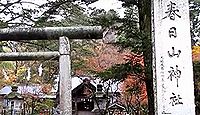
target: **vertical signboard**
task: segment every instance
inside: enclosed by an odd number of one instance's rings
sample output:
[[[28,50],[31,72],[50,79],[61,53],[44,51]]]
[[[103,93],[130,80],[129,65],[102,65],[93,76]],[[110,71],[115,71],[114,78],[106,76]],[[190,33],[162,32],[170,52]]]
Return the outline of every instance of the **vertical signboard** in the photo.
[[[156,114],[161,115],[167,114],[176,115],[195,115],[194,97],[193,74],[192,62],[191,49],[190,24],[189,15],[189,7],[188,0],[154,0],[153,7],[153,30],[154,30],[153,34],[155,46],[154,53],[155,71],[154,75],[155,79],[154,81],[156,93],[155,94],[156,110]]]

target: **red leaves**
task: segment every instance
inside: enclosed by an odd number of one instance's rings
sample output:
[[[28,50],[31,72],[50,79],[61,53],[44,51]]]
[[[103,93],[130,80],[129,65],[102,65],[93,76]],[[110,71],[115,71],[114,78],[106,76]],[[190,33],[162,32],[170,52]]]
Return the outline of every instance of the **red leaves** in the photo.
[[[200,59],[200,46],[193,46],[192,49],[192,57],[193,61],[199,61]]]
[[[147,95],[145,82],[140,80],[140,79],[135,76],[133,76],[129,75],[123,82],[120,87],[121,92],[122,90],[121,95],[122,95],[121,98],[122,103],[131,105],[135,105],[139,103],[141,106],[141,104],[145,104],[146,106],[147,102]]]
[[[52,88],[51,84],[44,84],[41,89],[44,94],[46,94],[51,93],[49,92],[53,89]]]
[[[133,66],[137,65],[141,65],[141,70],[143,71],[144,63],[144,59],[142,55],[139,55],[131,53],[128,50],[123,52],[119,52],[119,49],[109,44],[104,44],[102,43],[94,49],[94,51],[96,55],[95,57],[86,57],[86,68],[81,69],[84,70],[90,70],[98,72],[101,72],[111,67],[115,64],[121,64],[131,62],[131,63]],[[142,71],[140,74],[141,75],[133,75],[134,71],[133,73],[130,73],[127,77],[122,83],[120,87],[121,91],[121,100],[123,104],[134,105],[140,104],[139,105],[143,104],[147,104],[147,95],[145,82],[143,81],[144,77],[144,75]],[[82,73],[84,71],[79,71],[79,73]]]
[[[131,61],[133,65],[140,64],[143,66],[144,66],[144,60],[142,55],[140,55],[129,53],[130,54],[126,54],[124,57],[125,60],[127,61]]]
[[[125,55],[124,51],[123,53],[122,53],[117,50],[119,49],[114,46],[109,44],[103,44],[103,42],[100,46],[96,46],[98,47],[94,50],[96,54],[96,56],[94,57],[88,57],[87,60],[87,68],[95,71],[100,72],[111,67],[115,64],[118,64],[125,63],[124,57]]]

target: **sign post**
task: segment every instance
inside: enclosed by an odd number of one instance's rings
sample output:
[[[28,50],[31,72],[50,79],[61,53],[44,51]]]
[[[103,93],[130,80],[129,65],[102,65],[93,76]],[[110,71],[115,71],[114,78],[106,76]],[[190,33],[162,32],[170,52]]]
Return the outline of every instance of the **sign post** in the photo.
[[[155,104],[156,112],[155,110],[156,115],[162,115],[166,114],[177,115],[195,115],[194,96],[193,73],[192,63],[191,46],[190,28],[189,11],[189,7],[188,0],[154,0],[153,7],[153,16],[152,20],[153,24],[153,28],[154,50],[154,61],[153,59],[155,65],[154,70],[155,98]]]

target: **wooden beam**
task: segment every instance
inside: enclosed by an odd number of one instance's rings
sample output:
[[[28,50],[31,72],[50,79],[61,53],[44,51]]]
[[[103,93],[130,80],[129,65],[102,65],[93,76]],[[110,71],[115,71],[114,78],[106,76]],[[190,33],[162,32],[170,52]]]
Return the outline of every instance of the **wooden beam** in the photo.
[[[60,36],[66,36],[70,39],[102,39],[103,37],[103,31],[101,27],[99,26],[82,26],[78,27],[54,27],[36,28],[10,28],[0,29],[0,41],[6,41],[11,40],[15,41],[24,40],[50,40],[59,39]]]
[[[38,60],[54,60],[56,59],[57,61],[60,55],[59,52],[55,51],[56,52],[18,52],[4,53],[0,53],[0,61],[23,61]]]

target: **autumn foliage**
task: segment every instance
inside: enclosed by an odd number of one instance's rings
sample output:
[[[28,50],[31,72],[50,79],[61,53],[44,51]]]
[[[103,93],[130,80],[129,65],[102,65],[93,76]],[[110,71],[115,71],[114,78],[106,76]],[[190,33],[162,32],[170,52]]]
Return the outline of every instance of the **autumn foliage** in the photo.
[[[50,93],[50,92],[52,89],[52,85],[50,84],[46,84],[42,85],[42,88],[41,89],[44,94],[46,94]]]
[[[108,44],[104,44],[102,43],[95,48],[94,51],[96,55],[92,57],[89,57],[85,58],[86,64],[86,68],[82,68],[82,70],[78,70],[77,73],[84,73],[84,71],[88,70],[92,70],[97,72],[101,72],[106,70],[107,69],[112,67],[113,65],[120,64],[130,63],[130,65],[134,67],[135,66],[139,65],[141,72],[139,73],[135,73],[133,72],[129,73],[125,76],[123,76],[125,79],[121,81],[119,88],[120,88],[121,92],[121,97],[120,101],[121,101],[123,105],[132,106],[136,107],[137,106],[142,105],[146,105],[147,103],[147,95],[146,88],[144,80],[145,79],[144,72],[144,63],[143,56],[141,55],[133,54],[129,51],[128,50],[122,51],[118,51],[120,50],[116,47],[112,45]]]
[[[121,92],[121,99],[122,103],[128,106],[140,107],[140,105],[146,105],[147,103],[147,97],[146,86],[144,81],[145,77],[143,72],[142,72],[139,74],[130,73],[122,83],[120,86]],[[133,66],[139,64],[140,64],[142,68],[140,69],[144,69],[144,63],[143,56],[138,55],[134,54],[128,54],[124,56],[124,58],[128,63],[128,61],[132,63]]]
[[[5,84],[12,84],[16,82],[17,78],[16,74],[15,76],[15,71],[11,70],[7,70],[7,75],[5,79],[4,78],[5,82],[4,80]]]
[[[104,70],[109,68],[116,64],[120,64],[125,62],[124,58],[124,54],[125,56],[126,52],[119,52],[118,48],[110,44],[99,43],[94,49],[92,49],[94,53],[94,56],[90,56],[84,57],[85,63],[86,63],[85,65],[86,67],[75,71],[76,76],[77,75],[86,74],[89,72],[100,72],[104,71]]]
[[[119,64],[124,62],[123,56],[126,54],[124,53],[119,52],[117,48],[111,45],[107,44],[101,44],[101,45],[96,47],[95,50],[94,50],[97,56],[92,58],[89,58],[87,61],[87,67],[92,69],[96,71],[102,71],[113,66],[115,64]]]
[[[193,61],[199,61],[200,59],[200,46],[193,46],[192,49],[192,57]]]
[[[128,76],[127,77],[122,83],[120,87],[121,91],[121,100],[123,104],[131,106],[130,105],[134,106],[137,105],[146,105],[147,103],[147,96],[146,87],[144,81],[140,80],[137,76],[130,76],[132,75]]]

